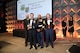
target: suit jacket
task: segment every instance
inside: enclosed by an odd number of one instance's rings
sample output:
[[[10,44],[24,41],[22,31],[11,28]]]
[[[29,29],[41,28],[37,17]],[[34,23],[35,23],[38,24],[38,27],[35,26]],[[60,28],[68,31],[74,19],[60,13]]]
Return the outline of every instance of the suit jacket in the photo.
[[[24,28],[27,30],[28,27],[27,27],[29,20],[28,19],[24,19]]]
[[[51,18],[50,21],[51,19],[50,24],[50,28],[53,29],[54,27],[52,20]],[[46,20],[45,18],[45,27],[48,28],[47,18]]]
[[[36,29],[36,20],[34,18],[32,24],[32,29]],[[29,19],[28,23],[30,24],[30,20],[32,19]]]
[[[36,22],[36,29],[40,29],[41,32],[43,29],[44,24],[43,23],[43,19],[37,19]]]

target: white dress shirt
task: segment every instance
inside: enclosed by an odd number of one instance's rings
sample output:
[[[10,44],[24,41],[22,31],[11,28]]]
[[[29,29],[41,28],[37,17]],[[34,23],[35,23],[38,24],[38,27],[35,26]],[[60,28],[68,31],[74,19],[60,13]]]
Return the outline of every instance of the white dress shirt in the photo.
[[[50,25],[51,20],[47,20],[47,24]]]
[[[31,18],[30,22],[30,26],[32,26],[32,24],[33,20]]]

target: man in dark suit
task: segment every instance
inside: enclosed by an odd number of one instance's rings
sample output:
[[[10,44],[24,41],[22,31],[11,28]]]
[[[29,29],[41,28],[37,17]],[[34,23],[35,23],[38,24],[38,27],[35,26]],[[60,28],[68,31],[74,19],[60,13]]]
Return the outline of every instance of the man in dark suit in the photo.
[[[26,31],[25,32],[25,46],[29,45],[28,44],[28,35],[29,37],[28,32],[28,26],[27,28],[28,24],[29,16],[30,15],[26,14],[26,19],[24,19],[24,27]]]
[[[30,16],[28,28],[30,37],[30,49],[34,48],[31,46],[34,45],[35,49],[37,49],[36,44],[36,37],[37,39],[36,34],[36,20],[34,18],[34,14],[32,13],[30,13]]]

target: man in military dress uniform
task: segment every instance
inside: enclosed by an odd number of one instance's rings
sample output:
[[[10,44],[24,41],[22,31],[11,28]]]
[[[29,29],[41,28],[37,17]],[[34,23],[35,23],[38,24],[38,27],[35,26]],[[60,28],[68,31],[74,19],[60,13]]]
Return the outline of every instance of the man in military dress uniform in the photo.
[[[51,14],[47,13],[45,21],[45,25],[46,37],[46,47],[50,46],[49,45],[49,42],[50,44],[53,49],[53,31],[54,25],[51,18],[50,19],[50,15]]]

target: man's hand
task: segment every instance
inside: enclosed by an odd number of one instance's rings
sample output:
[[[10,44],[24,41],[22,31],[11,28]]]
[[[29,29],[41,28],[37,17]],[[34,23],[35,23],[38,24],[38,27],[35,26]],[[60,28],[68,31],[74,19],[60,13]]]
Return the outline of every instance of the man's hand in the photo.
[[[29,24],[27,25],[28,29],[31,29],[33,27],[29,25],[31,24]]]

